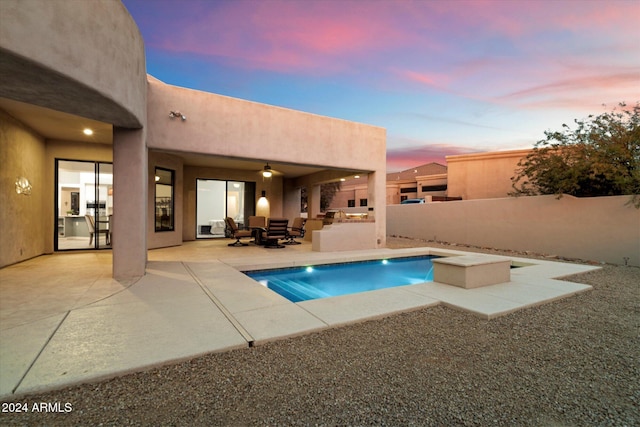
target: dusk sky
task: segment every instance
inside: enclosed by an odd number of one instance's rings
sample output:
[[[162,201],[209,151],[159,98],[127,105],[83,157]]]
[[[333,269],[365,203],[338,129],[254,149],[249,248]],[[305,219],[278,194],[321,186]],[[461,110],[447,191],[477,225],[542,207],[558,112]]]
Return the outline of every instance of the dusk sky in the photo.
[[[621,101],[633,104],[640,100],[640,1],[627,0],[513,0],[491,1],[433,0],[414,1],[388,0],[122,0],[140,28],[146,46],[148,74],[170,84],[387,128],[387,161],[389,173],[434,161],[445,164],[445,155],[527,148],[544,137],[544,130],[560,130],[563,123],[613,109]]]

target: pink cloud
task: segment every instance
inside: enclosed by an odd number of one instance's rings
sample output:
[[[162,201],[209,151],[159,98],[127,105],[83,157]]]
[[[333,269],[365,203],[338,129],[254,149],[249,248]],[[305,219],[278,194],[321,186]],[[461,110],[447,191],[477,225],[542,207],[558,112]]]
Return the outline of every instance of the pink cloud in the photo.
[[[408,70],[397,70],[396,74],[406,79],[441,90],[446,90],[447,87],[452,79],[452,76],[447,74],[442,73],[428,72],[419,72]]]
[[[279,1],[191,1],[182,9],[179,2],[153,2],[142,22],[160,28],[150,32],[149,46],[173,52],[193,54],[240,68],[312,75],[349,74],[356,69],[361,77],[370,72],[382,77],[373,83],[389,92],[408,82],[413,88],[422,86],[476,101],[517,108],[542,108],[586,104],[600,97],[599,103],[612,101],[620,94],[637,92],[633,74],[638,72],[640,34],[637,30],[637,18],[640,14],[640,3],[631,1],[587,2],[563,1],[430,1]],[[164,15],[170,12],[171,20],[159,21],[162,7]]]
[[[332,71],[347,69],[353,58],[403,43],[407,36],[384,17],[391,13],[393,4],[389,2],[370,3],[371,7],[362,8],[360,2],[341,2],[339,9],[336,2],[305,2],[285,1],[251,2],[217,2],[218,7],[212,11],[204,9],[202,15],[195,18],[191,15],[181,23],[171,25],[180,28],[172,37],[161,37],[153,43],[154,47],[170,51],[185,52],[207,56],[222,57],[239,66],[279,71],[301,70]]]
[[[626,0],[612,0],[605,3],[598,1],[585,1],[581,2],[556,0],[552,1],[532,1],[461,0],[452,4],[448,2],[429,2],[430,13],[437,13],[446,28],[467,34],[477,33],[501,35],[515,40],[531,34],[543,34],[549,30],[561,29],[571,31],[596,33],[602,30],[615,30],[625,33],[637,31],[637,20],[640,15],[640,3]]]
[[[162,27],[149,42],[151,46],[165,50],[221,58],[237,66],[278,71],[304,71],[316,73],[338,72],[352,69],[359,59],[375,58],[376,65],[410,69],[402,77],[437,87],[446,87],[455,79],[464,78],[487,68],[481,52],[472,53],[473,60],[433,71],[433,67],[446,63],[463,52],[465,44],[488,37],[505,38],[525,47],[537,46],[537,37],[553,31],[586,32],[596,38],[601,30],[636,31],[635,17],[640,16],[640,7],[633,2],[611,1],[604,8],[601,2],[556,1],[552,3],[541,1],[506,2],[502,1],[411,2],[407,1],[240,1],[188,2],[190,14],[178,7],[183,3],[154,3],[149,9],[149,16],[159,15],[158,8],[171,8],[172,20],[156,24]],[[403,49],[419,61],[421,57],[430,58],[428,69],[384,64],[386,58],[393,65],[393,53]]]
[[[640,100],[640,69],[608,74],[597,74],[586,76],[577,75],[562,79],[550,80],[541,84],[522,88],[518,90],[496,98],[496,102],[508,104],[530,109],[543,109],[556,108],[580,111],[591,111],[602,103],[635,102]]]

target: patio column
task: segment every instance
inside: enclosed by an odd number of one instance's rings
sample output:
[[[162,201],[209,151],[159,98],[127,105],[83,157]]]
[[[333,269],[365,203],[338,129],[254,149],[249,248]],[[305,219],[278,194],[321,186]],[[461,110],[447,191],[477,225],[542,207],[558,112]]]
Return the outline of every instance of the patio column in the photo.
[[[321,196],[321,184],[309,186],[307,188],[308,202],[307,210],[308,214],[308,219],[312,219],[317,217],[321,212],[321,202],[320,204]]]
[[[373,172],[368,175],[368,216],[375,218],[376,230],[376,243],[378,248],[386,247],[386,173],[380,172]]]
[[[113,132],[113,191],[114,203],[112,251],[113,255],[113,277],[118,280],[134,280],[144,275],[147,261],[147,243],[146,239],[147,223],[148,160],[145,129],[132,130],[114,127]]]
[[[284,192],[283,196],[284,212],[284,216],[292,221],[294,217],[295,218],[300,216],[301,208],[301,188],[293,186],[293,181],[289,179],[284,179]]]

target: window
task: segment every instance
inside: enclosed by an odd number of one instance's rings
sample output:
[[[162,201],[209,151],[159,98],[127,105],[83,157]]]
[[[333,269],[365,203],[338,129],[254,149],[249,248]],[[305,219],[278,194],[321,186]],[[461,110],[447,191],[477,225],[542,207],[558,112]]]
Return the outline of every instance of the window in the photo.
[[[400,189],[400,193],[413,193],[417,192],[417,187],[411,187],[409,188],[402,188]]]
[[[443,184],[445,185],[432,185],[428,186],[424,185],[422,187],[422,192],[439,191],[446,191],[447,189],[447,184]]]
[[[197,195],[196,200],[196,238],[208,238],[225,237],[225,217],[230,217],[234,219],[237,225],[241,228],[247,223],[249,217],[255,215],[255,182],[230,181],[210,179],[197,179],[196,184]]]
[[[155,168],[155,231],[174,231],[174,177],[175,171],[161,168]]]
[[[408,198],[408,196],[401,196],[400,199],[401,202],[407,200]]]
[[[351,199],[349,200],[348,201],[348,207],[355,207],[355,199]]]
[[[367,206],[367,199],[360,199],[360,206],[362,207]]]
[[[54,241],[54,249],[58,251],[81,249],[102,249],[111,247],[111,218],[114,213],[113,198],[113,167],[111,163],[105,163],[94,161],[86,161],[55,159],[55,215],[56,221]]]

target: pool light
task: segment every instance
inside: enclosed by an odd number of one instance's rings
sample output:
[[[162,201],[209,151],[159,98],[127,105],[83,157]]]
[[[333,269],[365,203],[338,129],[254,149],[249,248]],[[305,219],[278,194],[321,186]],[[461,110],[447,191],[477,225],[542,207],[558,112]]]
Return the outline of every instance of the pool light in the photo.
[[[388,260],[387,259],[383,259],[382,262],[383,265],[387,265],[388,264]]]
[[[313,272],[313,267],[309,266],[307,267],[306,268],[306,272],[309,273]]]

